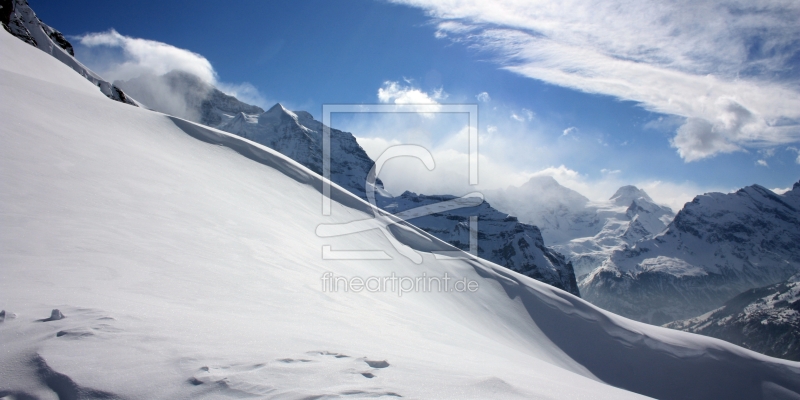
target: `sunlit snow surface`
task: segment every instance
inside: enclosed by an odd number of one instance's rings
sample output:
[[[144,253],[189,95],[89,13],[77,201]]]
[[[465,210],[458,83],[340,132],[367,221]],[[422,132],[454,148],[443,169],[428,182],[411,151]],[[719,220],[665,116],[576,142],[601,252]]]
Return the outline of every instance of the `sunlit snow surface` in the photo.
[[[640,397],[623,388],[659,398],[773,398],[800,392],[800,364],[763,356],[714,339],[641,324],[604,312],[574,296],[484,261],[438,260],[426,252],[420,266],[399,254],[378,230],[340,237],[320,238],[313,233],[320,223],[337,223],[372,217],[362,200],[336,190],[331,217],[321,216],[320,181],[315,174],[270,150],[237,137],[107,99],[96,87],[53,58],[2,31],[0,35],[0,271],[0,306],[7,314],[0,326],[0,397],[9,394],[42,398],[115,398],[162,399],[247,397],[300,398],[403,396],[409,398],[558,398],[615,399]],[[323,293],[320,278],[327,270],[341,276],[448,274],[477,281],[481,287],[474,293]],[[338,261],[321,259],[323,244],[338,250],[383,250],[394,258],[386,261]],[[408,229],[403,241],[432,248],[446,245]],[[57,308],[67,318],[43,322]]]

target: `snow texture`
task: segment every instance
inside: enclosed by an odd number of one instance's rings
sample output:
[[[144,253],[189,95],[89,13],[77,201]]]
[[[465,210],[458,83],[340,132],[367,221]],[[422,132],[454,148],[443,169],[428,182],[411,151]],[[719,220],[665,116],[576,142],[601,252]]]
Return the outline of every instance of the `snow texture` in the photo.
[[[0,136],[0,266],[0,308],[18,316],[0,324],[0,397],[52,399],[115,398],[170,399],[248,397],[293,399],[350,397],[465,398],[570,398],[751,399],[796,398],[800,392],[800,364],[768,357],[716,339],[639,323],[608,313],[568,293],[483,260],[437,260],[427,251],[452,247],[410,226],[397,239],[416,246],[424,261],[419,265],[398,254],[379,231],[322,239],[313,233],[320,223],[341,223],[374,217],[369,204],[334,184],[331,216],[321,216],[321,178],[310,169],[261,144],[185,120],[107,100],[92,84],[52,57],[0,31]],[[434,292],[424,293],[322,292],[319,279],[325,271],[344,276],[448,274],[477,281],[481,287],[474,293]],[[325,244],[337,249],[380,249],[393,256],[392,260],[322,260],[319,249]],[[57,308],[66,318],[41,322]]]

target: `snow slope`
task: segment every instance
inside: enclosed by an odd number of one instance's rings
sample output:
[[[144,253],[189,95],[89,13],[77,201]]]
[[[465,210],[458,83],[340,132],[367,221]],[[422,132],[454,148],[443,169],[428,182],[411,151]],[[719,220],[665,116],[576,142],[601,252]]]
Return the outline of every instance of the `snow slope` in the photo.
[[[71,44],[64,38],[63,34],[49,26],[40,20],[28,4],[27,0],[1,0],[0,5],[0,18],[5,29],[10,33],[27,43],[49,54],[71,68],[98,88],[104,95],[113,100],[132,105],[137,105],[135,100],[129,97],[121,90],[96,74],[74,58],[74,52]]]
[[[322,174],[322,146],[323,124],[304,111],[290,111],[278,103],[265,112],[257,107],[248,105],[222,93],[211,85],[188,73],[173,71],[161,76],[144,75],[127,81],[115,82],[152,109],[181,117],[243,137],[273,149],[318,173]],[[542,236],[535,226],[522,223],[484,202],[478,206],[438,212],[412,221],[414,225],[462,250],[469,250],[469,216],[479,216],[478,256],[579,296],[576,278],[571,265],[557,252],[544,246]],[[330,128],[331,140],[331,180],[362,199],[366,199],[367,180],[375,163],[366,153],[351,133]],[[384,190],[380,179],[375,179],[377,206],[394,213],[402,212],[414,207],[431,206],[433,202],[454,196],[429,196],[407,192],[396,197]]]
[[[410,226],[393,230],[396,237],[422,251],[423,263],[418,265],[398,254],[379,230],[323,239],[314,234],[320,223],[339,223],[373,217],[366,203],[335,186],[331,217],[321,216],[320,178],[308,169],[263,146],[229,134],[143,109],[108,101],[95,87],[63,64],[6,33],[0,31],[0,136],[0,269],[0,307],[6,311],[0,330],[0,396],[49,399],[86,398],[168,399],[241,397],[314,398],[398,396],[414,398],[640,398],[636,393],[664,399],[736,399],[797,398],[800,388],[800,364],[764,356],[718,340],[634,322],[601,310],[565,292],[482,260],[437,260],[425,251],[450,247]],[[325,271],[346,277],[396,274],[402,276],[450,274],[479,282],[475,293],[422,293],[323,292],[320,283]],[[336,249],[380,249],[393,256],[392,260],[322,260],[322,245]],[[58,309],[66,318],[48,320],[52,309]]]

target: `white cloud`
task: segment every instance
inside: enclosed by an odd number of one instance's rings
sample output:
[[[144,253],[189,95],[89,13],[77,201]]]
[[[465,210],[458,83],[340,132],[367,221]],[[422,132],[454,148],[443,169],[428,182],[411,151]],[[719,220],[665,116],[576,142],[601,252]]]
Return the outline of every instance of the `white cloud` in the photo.
[[[522,113],[523,111],[523,113],[529,121],[533,120],[534,116],[535,118],[535,114],[533,111],[523,108]]]
[[[788,188],[777,188],[769,189],[772,191],[777,194],[783,194],[793,189],[790,187],[786,187]]]
[[[477,100],[481,102],[487,102],[491,101],[491,97],[489,96],[488,92],[482,92],[477,95],[476,96]]]
[[[603,168],[605,169],[601,169],[601,173],[606,174],[618,174],[622,172],[622,171],[618,169],[616,170],[611,170],[607,169]]]
[[[497,2],[474,0],[453,0],[446,2],[427,0],[395,0],[425,9],[438,21],[441,34],[495,54],[497,62],[504,68],[528,77],[590,93],[598,93],[638,102],[648,110],[686,118],[671,144],[687,162],[763,144],[783,144],[800,141],[800,125],[775,123],[782,120],[797,121],[800,117],[799,77],[794,67],[800,32],[800,1],[777,0],[755,4],[732,0],[683,0],[672,2],[613,0],[577,0],[552,3],[544,0],[508,0]]]
[[[564,128],[562,135],[563,136],[567,136],[574,133],[578,131],[578,128],[574,127],[569,127],[565,129]]]
[[[523,108],[520,113],[514,112],[511,113],[511,118],[517,121],[521,122],[528,121],[532,121],[535,116],[535,114],[533,111]]]
[[[381,88],[378,89],[378,98],[381,103],[406,104],[439,104],[439,100],[445,99],[447,95],[442,88],[435,90],[431,93],[425,92],[417,88],[402,85],[398,82],[394,81],[386,81]]]
[[[219,90],[240,100],[248,104],[256,105],[261,107],[265,110],[272,106],[275,102],[266,99],[255,86],[247,82],[236,84],[217,82],[216,86]]]
[[[768,167],[768,163],[764,160],[762,159],[760,159],[756,161],[756,164],[760,166],[767,167]]]
[[[137,77],[147,73],[157,75],[161,75],[174,70],[179,70],[191,73],[208,83],[216,83],[216,73],[208,60],[199,54],[163,43],[146,39],[134,38],[122,35],[112,29],[106,32],[94,33],[89,33],[79,37],[79,44],[91,48],[97,47],[118,48],[122,50],[123,54],[122,59],[109,62],[102,71],[98,71],[108,80],[125,80]]]
[[[125,36],[112,29],[106,32],[90,33],[78,36],[76,51],[80,59],[94,70],[110,81],[129,80],[139,77],[159,76],[172,71],[183,71],[196,76],[204,82],[213,85],[225,93],[232,95],[247,103],[257,105],[265,108],[271,105],[251,83],[228,83],[219,81],[217,74],[209,61],[202,55],[161,42]],[[146,89],[159,98],[177,95],[172,93],[166,93],[155,85],[148,85]],[[179,103],[186,99],[161,100],[162,103]],[[158,93],[152,91],[157,89]]]
[[[800,164],[800,149],[796,148],[797,147],[789,146],[791,147],[787,147],[787,150],[793,151],[797,153],[798,154],[796,160],[794,161],[798,164]]]

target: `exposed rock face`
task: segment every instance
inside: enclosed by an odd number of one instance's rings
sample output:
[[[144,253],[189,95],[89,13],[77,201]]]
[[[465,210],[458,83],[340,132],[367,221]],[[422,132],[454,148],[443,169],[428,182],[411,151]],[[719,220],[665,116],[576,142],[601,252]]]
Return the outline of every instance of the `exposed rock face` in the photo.
[[[718,338],[767,355],[796,361],[800,361],[800,275],[796,275],[785,281],[774,285],[747,290],[725,303],[722,307],[698,317],[669,323],[666,327]]]
[[[681,210],[665,232],[651,239],[641,241],[629,248],[615,251],[603,265],[580,282],[581,292],[587,300],[611,311],[637,320],[659,324],[700,315],[721,306],[724,302],[749,289],[777,283],[800,271],[800,181],[790,191],[780,196],[756,184],[730,194],[712,193],[698,196]]]
[[[279,103],[261,114],[248,114],[241,112],[229,119],[223,114],[224,122],[217,127],[222,130],[241,136],[274,149],[300,163],[315,172],[322,174],[323,160],[322,138],[323,126],[321,122],[314,120],[311,114],[303,111],[293,112],[286,109]],[[330,129],[330,176],[332,181],[360,197],[366,199],[366,182],[374,163],[357,142],[352,134],[335,129]],[[383,190],[382,181],[376,180],[376,190],[381,195],[389,195]]]
[[[485,201],[478,206],[461,208],[411,219],[409,222],[442,240],[465,251],[470,251],[470,216],[477,216],[477,256],[579,296],[579,292],[572,265],[565,260],[564,256],[545,246],[541,233],[537,227],[519,222],[517,218],[497,210]],[[378,199],[380,207],[395,214],[414,208],[431,205],[454,199],[456,196],[430,196],[406,192],[396,197]]]
[[[61,33],[40,20],[25,0],[0,0],[0,19],[4,28],[8,32],[27,43],[51,55],[63,63],[69,66],[99,88],[102,93],[113,100],[136,106],[136,102],[128,96],[119,88],[106,81],[75,59],[72,46]]]

